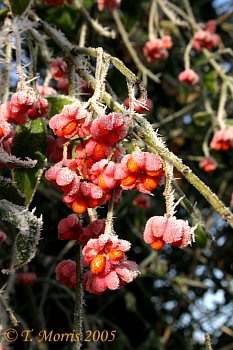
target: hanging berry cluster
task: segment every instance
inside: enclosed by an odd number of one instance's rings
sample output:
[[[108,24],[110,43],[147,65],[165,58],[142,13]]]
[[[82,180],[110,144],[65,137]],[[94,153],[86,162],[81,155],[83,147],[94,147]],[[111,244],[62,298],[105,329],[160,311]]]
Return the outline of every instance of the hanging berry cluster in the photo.
[[[133,280],[139,273],[136,263],[128,260],[125,254],[130,248],[130,243],[117,237],[113,228],[112,218],[113,204],[120,201],[122,190],[137,190],[143,194],[149,194],[158,186],[164,183],[165,177],[170,181],[170,176],[165,172],[162,160],[155,153],[144,152],[134,144],[132,154],[125,154],[124,147],[124,140],[128,135],[129,118],[131,105],[129,107],[129,112],[106,114],[104,109],[95,100],[95,93],[86,103],[76,100],[71,104],[64,106],[59,114],[54,115],[49,122],[49,126],[57,138],[55,142],[62,145],[63,152],[59,152],[55,158],[51,147],[47,148],[50,160],[57,158],[55,164],[46,171],[45,176],[55,187],[63,193],[63,201],[74,213],[61,220],[58,226],[58,238],[62,240],[74,240],[83,247],[83,266],[89,266],[89,270],[83,273],[83,285],[85,290],[95,294],[102,294],[106,289],[114,290]],[[154,249],[158,250],[167,242],[182,248],[190,244],[192,230],[184,220],[177,220],[168,209],[166,217],[151,218],[146,226],[144,237],[145,241]],[[75,262],[69,259],[59,263],[56,268],[56,279],[70,288],[76,288],[76,267]],[[96,217],[84,228],[78,216],[97,208],[107,202],[110,202],[107,219],[98,220]],[[148,237],[148,227],[152,230]],[[168,198],[172,197],[171,193],[167,193]]]
[[[24,125],[29,119],[34,120],[41,117],[45,117],[48,111],[49,107],[47,100],[39,95],[31,88],[25,88],[21,90],[14,93],[9,101],[5,102],[0,105],[0,146],[3,150],[9,154],[11,153],[11,150],[14,133],[14,125]],[[1,163],[0,166],[4,166]]]
[[[52,182],[56,188],[63,192],[63,202],[76,213],[80,215],[85,213],[87,209],[96,208],[110,200],[116,201],[120,199],[122,190],[137,189],[141,192],[148,193],[164,182],[164,172],[160,158],[154,154],[137,149],[131,154],[125,155],[121,144],[127,133],[127,125],[128,117],[119,113],[112,113],[94,116],[85,108],[83,103],[77,101],[69,105],[65,105],[60,113],[53,116],[49,121],[49,125],[53,132],[65,147],[63,152],[55,165],[48,169],[45,175],[46,179]],[[85,289],[96,294],[100,294],[107,289],[116,289],[134,279],[138,273],[136,263],[127,260],[124,252],[129,250],[130,243],[119,239],[111,229],[111,224],[107,226],[104,220],[94,220],[87,227],[83,228],[76,214],[72,214],[58,224],[58,237],[63,240],[71,239],[76,240],[78,244],[83,245],[84,266],[90,264],[90,271],[83,275]],[[56,269],[56,275],[58,280],[69,287],[75,287],[75,264],[69,260],[60,263]],[[92,254],[86,254],[91,249]]]

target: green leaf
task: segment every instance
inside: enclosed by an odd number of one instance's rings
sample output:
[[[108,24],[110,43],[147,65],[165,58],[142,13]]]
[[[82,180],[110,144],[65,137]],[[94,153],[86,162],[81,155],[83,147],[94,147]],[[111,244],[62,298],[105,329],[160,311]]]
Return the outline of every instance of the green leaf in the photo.
[[[218,89],[217,79],[217,75],[216,71],[212,70],[208,71],[210,72],[205,73],[204,78],[204,84],[205,90],[209,93],[213,95],[217,93]]]
[[[93,5],[93,0],[84,0],[83,4],[85,8],[89,10]]]
[[[53,25],[58,27],[62,32],[69,36],[73,34],[80,17],[80,12],[72,6],[60,7],[52,6],[47,9],[47,20],[49,23],[53,23]]]
[[[56,114],[60,113],[64,105],[70,104],[74,102],[75,102],[75,100],[69,97],[65,96],[49,96],[51,97],[46,97],[50,107],[47,117],[50,118]]]
[[[195,231],[195,245],[199,248],[206,248],[208,241],[206,234],[203,228],[199,226],[198,226]]]
[[[201,111],[203,112],[198,112],[194,114],[193,115],[193,119],[195,124],[199,126],[205,126],[211,119],[211,115],[210,113],[206,111]]]
[[[3,220],[15,226],[19,231],[16,237],[15,243],[16,253],[16,262],[11,267],[7,269],[3,269],[2,272],[8,274],[13,272],[17,269],[30,262],[34,257],[36,253],[36,248],[38,244],[40,238],[40,234],[42,227],[42,217],[39,218],[34,215],[34,211],[30,212],[24,207],[16,205],[6,200],[0,200],[0,213]]]
[[[13,179],[17,186],[19,190],[25,197],[25,206],[27,206],[30,202],[38,184],[44,168],[45,166],[45,154],[47,143],[47,138],[42,118],[37,119],[32,121],[29,121],[26,125],[17,127],[13,141],[13,146],[12,151],[16,156],[23,157],[29,157],[38,161],[35,167],[31,169],[27,169],[23,168],[13,170]]]
[[[23,205],[25,199],[24,197],[17,188],[14,182],[10,179],[0,176],[0,199],[6,199],[15,204]]]
[[[14,15],[19,16],[25,11],[28,6],[30,2],[30,0],[9,0],[10,2],[11,7],[13,14]]]

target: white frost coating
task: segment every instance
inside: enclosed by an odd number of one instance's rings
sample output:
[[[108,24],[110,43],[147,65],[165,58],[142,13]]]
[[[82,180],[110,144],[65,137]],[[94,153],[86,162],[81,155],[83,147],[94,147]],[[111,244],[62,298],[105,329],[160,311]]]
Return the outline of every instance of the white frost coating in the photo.
[[[1,186],[2,184],[7,187],[9,185],[10,185],[15,188],[15,189],[19,195],[20,196],[23,198],[24,198],[24,196],[17,187],[16,183],[9,178],[7,178],[0,176],[0,182]]]
[[[20,33],[24,33],[22,32],[27,31],[38,26],[38,23],[34,22],[30,20],[26,16],[20,17],[16,16],[18,17],[13,18],[13,26],[14,24],[19,32]]]
[[[35,167],[36,163],[37,165],[37,160],[33,160],[27,157],[27,160],[23,160],[11,154],[8,154],[0,145],[0,162],[1,162],[12,168],[20,167],[31,168]]]
[[[16,246],[16,252],[17,260],[14,265],[7,269],[3,269],[1,273],[7,274],[15,272],[16,269],[30,262],[34,257],[36,253],[36,248],[39,242],[40,238],[40,233],[42,228],[43,222],[41,215],[39,218],[34,215],[35,208],[30,212],[24,207],[16,205],[4,199],[5,200],[0,200],[0,212],[3,220],[9,222],[15,226],[19,231],[17,238],[21,240],[21,242],[25,243],[29,242],[30,252],[24,249],[18,250]],[[26,258],[22,255],[26,254]]]

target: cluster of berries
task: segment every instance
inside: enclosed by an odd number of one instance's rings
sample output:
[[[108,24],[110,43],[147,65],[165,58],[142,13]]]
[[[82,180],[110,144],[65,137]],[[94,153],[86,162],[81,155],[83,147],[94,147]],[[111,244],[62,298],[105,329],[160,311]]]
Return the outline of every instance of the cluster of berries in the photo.
[[[194,85],[199,82],[199,76],[191,69],[187,69],[183,71],[178,75],[178,80],[183,83],[185,83],[191,86]]]
[[[106,233],[100,234],[102,230],[98,230],[94,232],[100,237],[96,238],[89,238],[94,236],[93,227],[100,228],[100,227],[104,228],[104,220],[96,220],[82,230],[88,232],[91,236],[87,236],[83,233],[80,234],[80,238],[84,234],[86,243],[82,251],[83,257],[83,266],[89,266],[90,270],[83,273],[83,285],[84,289],[91,293],[99,295],[108,289],[115,290],[128,283],[132,282],[134,278],[136,278],[139,272],[136,262],[128,261],[124,253],[130,249],[130,242],[120,239],[115,235]],[[69,259],[59,263],[56,268],[56,280],[70,288],[76,288],[76,266],[74,261]],[[81,226],[78,222],[77,226]],[[64,220],[62,225],[65,225]]]
[[[154,154],[136,149],[130,154],[124,154],[120,144],[127,134],[127,117],[119,113],[113,113],[101,115],[93,119],[90,113],[81,102],[77,101],[69,105],[65,105],[60,113],[53,116],[50,120],[49,125],[59,140],[67,145],[66,152],[60,156],[56,164],[46,171],[45,177],[54,184],[56,188],[63,192],[63,202],[75,212],[60,221],[58,227],[58,238],[64,240],[74,240],[83,247],[83,266],[89,265],[90,269],[83,274],[83,285],[85,290],[95,294],[101,294],[107,289],[114,290],[133,280],[138,274],[138,269],[135,262],[127,260],[125,254],[130,248],[130,243],[120,239],[113,233],[106,229],[104,220],[94,220],[87,226],[83,228],[76,214],[84,214],[87,208],[96,208],[109,200],[114,192],[114,200],[119,201],[122,190],[139,190],[142,196],[149,193],[164,182],[164,172],[161,159]],[[149,220],[145,230],[144,239],[154,249],[160,249],[164,243],[171,243],[182,248],[191,242],[192,229],[182,220],[178,220],[174,217],[169,218],[163,217],[154,217]],[[76,288],[76,269],[75,262],[69,259],[59,263],[56,268],[56,279],[70,288]],[[148,204],[148,199],[143,198],[134,201],[136,206],[141,201],[140,205],[145,208]],[[152,233],[148,234],[149,226]]]
[[[78,214],[83,214],[87,208],[95,208],[110,199],[113,188],[119,197],[121,190],[137,189],[144,193],[148,193],[162,183],[164,174],[161,161],[157,156],[151,153],[138,150],[129,155],[124,156],[118,142],[126,136],[126,123],[127,119],[121,114],[117,113],[112,113],[98,117],[92,121],[89,112],[81,106],[79,102],[72,103],[74,104],[64,106],[60,113],[52,117],[49,123],[50,127],[58,138],[67,139],[78,137],[79,141],[75,148],[75,159],[62,159],[47,171],[45,175],[47,180],[51,181],[57,188],[64,192],[63,200],[65,204]]]
[[[124,155],[122,149],[119,144],[126,136],[127,117],[119,113],[112,113],[99,116],[93,119],[88,110],[84,108],[82,103],[78,101],[69,105],[65,105],[60,113],[52,117],[49,122],[50,127],[61,143],[74,144],[72,152],[68,151],[61,155],[56,164],[46,171],[45,177],[54,184],[56,188],[63,192],[63,202],[75,212],[61,221],[58,226],[58,237],[63,240],[71,239],[83,246],[83,265],[90,265],[90,270],[83,275],[83,285],[86,290],[99,295],[107,289],[115,290],[137,277],[138,271],[136,263],[127,260],[124,253],[130,249],[130,243],[120,239],[114,234],[105,231],[105,220],[96,220],[90,223],[87,227],[83,228],[76,214],[84,214],[87,208],[95,208],[103,204],[111,198],[114,189],[114,200],[119,200],[122,190],[138,189],[140,192],[148,194],[159,185],[163,183],[164,177],[164,172],[160,158],[151,153],[135,150],[130,154]],[[59,281],[69,287],[75,287],[76,281],[75,263],[70,259],[59,263],[56,269],[56,276]]]
[[[210,148],[211,148],[216,151],[221,151],[221,150],[225,151],[230,149],[230,148],[233,143],[233,126],[229,126],[219,130],[215,131],[212,139],[210,143]],[[207,173],[209,173],[215,170],[218,166],[218,164],[214,158],[209,156],[202,159],[199,163],[199,167],[205,171]]]
[[[216,24],[214,20],[209,20],[211,21],[208,21],[204,30],[200,30],[196,32],[195,33],[192,40],[192,45],[194,49],[198,51],[202,49],[202,48],[211,49],[217,46],[219,42],[220,38],[219,37],[215,32],[216,28]],[[186,83],[191,86],[194,85],[199,82],[199,77],[193,70],[188,68],[183,71],[179,74],[178,78],[180,82]]]
[[[105,229],[105,220],[100,220],[96,219],[84,228],[82,226],[78,218],[75,214],[71,214],[66,218],[61,220],[58,225],[58,238],[62,240],[67,240],[71,239],[76,241],[80,245],[84,246],[83,251],[83,266],[89,265],[91,269],[83,274],[83,285],[85,290],[95,294],[102,294],[106,289],[115,290],[127,283],[132,282],[139,272],[138,273],[137,263],[127,260],[124,252],[130,250],[130,243],[124,240],[120,240],[116,235],[104,233]],[[74,261],[70,259],[59,263],[56,268],[56,279],[61,283],[65,285],[69,288],[76,288],[76,266]]]
[[[167,50],[171,48],[173,44],[170,36],[166,35],[161,38],[155,38],[151,40],[146,42],[143,48],[143,52],[146,58],[147,62],[151,62],[155,60],[163,60],[167,59],[168,55],[168,51]]]
[[[18,125],[24,125],[28,119],[36,119],[40,117],[44,117],[48,111],[48,104],[47,100],[43,98],[36,95],[33,89],[29,89],[26,91],[19,91],[13,94],[10,101],[8,101],[0,105],[0,114],[1,120],[5,120],[6,122],[11,123]]]
[[[229,149],[233,142],[233,126],[229,126],[215,132],[211,141],[210,146],[213,149],[217,151],[224,150],[229,150]]]
[[[213,171],[217,168],[218,165],[214,158],[213,158],[209,156],[210,157],[206,157],[202,159],[199,163],[199,167],[205,171],[207,173],[209,173]]]
[[[190,227],[186,221],[179,219],[173,216],[169,217],[165,215],[166,216],[155,216],[150,218],[147,222],[145,228],[144,234],[144,238],[145,242],[149,244],[154,250],[158,250],[162,248],[165,243],[171,244],[180,248],[184,248],[191,243],[194,230],[195,229]]]
[[[216,24],[214,20],[209,20],[206,25],[205,29],[195,32],[192,43],[193,48],[198,51],[202,49],[202,48],[211,49],[215,47],[219,44],[220,39],[218,35],[215,33],[216,29]]]
[[[22,90],[15,93],[11,97],[10,101],[5,102],[0,105],[0,144],[3,150],[10,154],[11,150],[12,142],[14,134],[14,129],[12,124],[17,125],[22,125],[26,123],[28,119],[34,120],[40,117],[44,117],[47,113],[49,108],[47,100],[37,95],[32,89],[28,88],[27,90]]]

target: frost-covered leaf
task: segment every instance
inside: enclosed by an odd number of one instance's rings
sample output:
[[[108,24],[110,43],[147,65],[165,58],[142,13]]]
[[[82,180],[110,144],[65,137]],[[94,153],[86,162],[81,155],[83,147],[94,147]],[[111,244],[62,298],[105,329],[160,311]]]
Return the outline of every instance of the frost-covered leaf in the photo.
[[[1,146],[0,148],[0,162],[5,164],[7,167],[11,169],[16,168],[32,168],[36,166],[37,160],[33,160],[27,157],[26,156],[26,160],[23,160],[15,156],[16,155],[8,154]]]
[[[19,231],[16,237],[15,243],[16,253],[16,261],[12,266],[7,269],[3,269],[2,273],[8,274],[13,272],[17,269],[30,262],[34,257],[36,253],[36,248],[38,244],[40,238],[40,234],[42,227],[42,217],[39,218],[34,215],[34,211],[30,212],[29,210],[24,207],[16,205],[6,200],[0,200],[0,214],[3,220],[15,226]]]
[[[17,169],[13,170],[13,179],[17,186],[20,191],[24,194],[25,198],[25,205],[29,204],[38,185],[45,166],[46,156],[45,158],[45,153],[47,145],[47,138],[45,128],[42,119],[38,117],[38,119],[31,121],[25,125],[17,127],[13,141],[12,153],[19,157],[26,157],[28,156],[34,159],[37,159],[37,165],[32,169]]]
[[[11,179],[0,176],[0,199],[6,199],[13,203],[21,205],[23,205],[25,199],[24,197],[17,188],[15,184]]]
[[[47,97],[48,102],[50,107],[48,114],[47,113],[48,118],[50,118],[56,114],[60,113],[64,105],[70,104],[74,102],[75,102],[75,100],[66,96],[62,96],[63,95],[59,96],[53,96]]]

